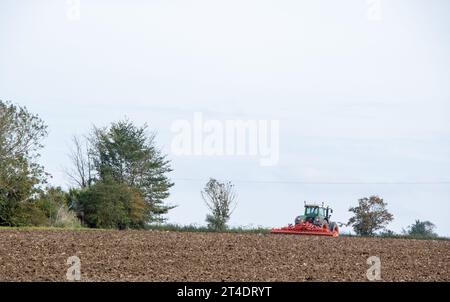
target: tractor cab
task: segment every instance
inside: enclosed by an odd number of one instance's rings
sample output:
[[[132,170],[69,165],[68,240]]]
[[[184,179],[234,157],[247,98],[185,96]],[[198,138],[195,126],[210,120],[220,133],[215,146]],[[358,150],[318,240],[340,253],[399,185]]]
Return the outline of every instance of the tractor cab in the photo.
[[[295,220],[295,224],[303,222],[308,222],[312,223],[317,224],[329,223],[331,214],[332,213],[332,209],[323,205],[313,204],[306,204],[305,202],[305,208],[304,215],[302,215],[298,216]]]
[[[314,205],[305,205],[305,211],[304,215],[307,217],[312,218],[314,219],[316,216],[320,216],[322,218],[329,218],[330,214],[330,209],[332,213],[332,211],[329,207],[326,208],[322,206]]]
[[[318,207],[320,206],[309,205],[305,205],[305,214],[303,214],[307,217],[315,218],[316,216],[321,215],[323,216],[323,208]]]

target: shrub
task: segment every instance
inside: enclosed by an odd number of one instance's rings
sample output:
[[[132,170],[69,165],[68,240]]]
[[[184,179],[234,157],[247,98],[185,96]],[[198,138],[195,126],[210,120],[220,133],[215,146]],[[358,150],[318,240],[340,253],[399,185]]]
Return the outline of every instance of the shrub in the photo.
[[[59,208],[57,212],[56,219],[53,224],[53,226],[57,227],[70,228],[80,228],[81,226],[80,220],[79,220],[74,212],[70,210],[69,209],[66,205],[64,205]]]
[[[11,217],[11,226],[50,226],[49,220],[42,209],[38,206],[36,202],[30,201],[26,201],[18,204],[13,211],[15,213]]]
[[[403,232],[412,237],[416,237],[433,238],[439,236],[435,233],[434,232],[435,226],[432,222],[428,221],[424,221],[416,220],[414,224],[410,225],[407,230]]]
[[[136,189],[131,188],[124,184],[108,179],[108,180],[97,183],[86,189],[71,192],[71,207],[76,210],[77,216],[81,218],[83,223],[89,227],[98,228],[116,228],[120,229],[129,228],[139,228],[144,227],[148,216],[149,210],[144,200],[140,194]]]

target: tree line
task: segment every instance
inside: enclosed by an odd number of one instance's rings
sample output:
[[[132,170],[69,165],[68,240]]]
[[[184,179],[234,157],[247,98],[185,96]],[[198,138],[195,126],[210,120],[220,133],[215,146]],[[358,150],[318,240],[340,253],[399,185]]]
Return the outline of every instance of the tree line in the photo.
[[[150,132],[147,125],[137,126],[127,119],[112,123],[107,127],[99,128],[94,126],[89,133],[80,137],[73,137],[73,146],[70,154],[71,168],[66,170],[66,174],[73,184],[72,188],[67,191],[48,185],[49,175],[39,161],[43,140],[48,134],[47,126],[39,116],[31,113],[24,107],[0,100],[0,226],[40,226],[110,228],[122,229],[133,228],[143,228],[153,223],[160,223],[165,221],[164,215],[176,206],[165,203],[174,184],[167,175],[172,171],[171,163],[156,145],[154,133]],[[230,182],[222,182],[211,178],[200,193],[209,211],[206,220],[208,227],[213,230],[225,230],[230,217],[237,205],[237,195],[234,185]],[[378,195],[360,199],[357,206],[349,209],[353,214],[348,223],[358,235],[371,236],[380,230],[387,234],[386,225],[393,220],[393,215],[387,211],[385,202]],[[430,221],[418,221],[403,232],[412,235],[437,236],[433,231],[434,226]]]
[[[398,236],[392,231],[387,229],[388,224],[393,221],[394,217],[387,209],[387,204],[381,197],[374,195],[373,196],[362,198],[358,200],[358,205],[349,209],[353,216],[347,222],[346,226],[351,226],[356,235],[363,236],[373,236],[378,235],[384,237]],[[413,224],[402,230],[402,234],[410,237],[435,238],[439,236],[434,232],[435,226],[432,222],[416,220]]]
[[[23,107],[7,102],[0,101],[0,226],[72,226],[81,225],[94,228],[141,228],[150,223],[164,221],[163,217],[173,206],[167,205],[164,201],[169,195],[169,190],[173,185],[166,174],[172,170],[169,162],[156,146],[154,134],[149,133],[146,125],[139,127],[127,120],[112,123],[109,127],[100,128],[94,127],[90,133],[81,138],[73,138],[74,146],[70,156],[74,167],[66,172],[75,185],[67,193],[61,189],[48,186],[48,175],[38,161],[43,140],[48,134],[44,121]]]

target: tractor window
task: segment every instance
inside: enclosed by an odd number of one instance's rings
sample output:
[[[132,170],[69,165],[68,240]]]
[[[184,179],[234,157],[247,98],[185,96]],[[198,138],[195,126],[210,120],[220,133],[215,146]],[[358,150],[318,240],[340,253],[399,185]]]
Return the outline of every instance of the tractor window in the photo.
[[[305,211],[305,215],[317,215],[318,213],[318,208],[316,207],[307,207]]]
[[[322,208],[320,208],[319,211],[319,215],[321,216],[325,216],[325,210]]]

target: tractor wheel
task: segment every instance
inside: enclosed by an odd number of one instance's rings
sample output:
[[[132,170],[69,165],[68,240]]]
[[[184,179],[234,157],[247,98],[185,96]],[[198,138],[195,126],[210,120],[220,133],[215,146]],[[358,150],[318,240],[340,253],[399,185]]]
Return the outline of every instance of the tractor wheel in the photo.
[[[334,232],[339,233],[339,229],[337,224],[334,222],[333,221],[330,225],[330,231],[334,233]]]

